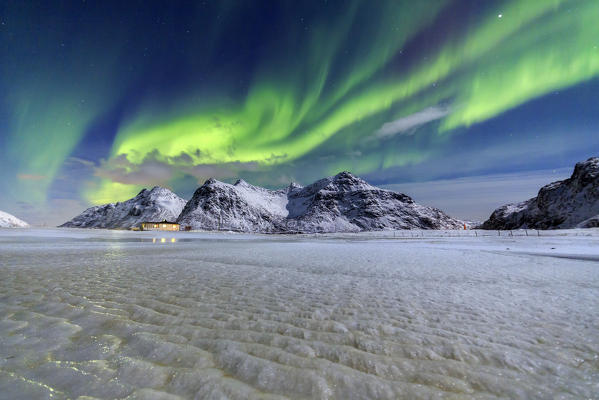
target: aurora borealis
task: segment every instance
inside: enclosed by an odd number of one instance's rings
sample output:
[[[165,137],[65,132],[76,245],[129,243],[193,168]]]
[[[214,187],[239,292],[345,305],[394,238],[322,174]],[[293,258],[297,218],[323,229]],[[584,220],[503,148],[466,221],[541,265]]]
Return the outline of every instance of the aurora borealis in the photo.
[[[303,183],[347,169],[379,185],[393,185],[501,174],[530,173],[567,167],[599,151],[599,78],[599,3],[595,0],[513,0],[341,1],[331,0],[287,1],[105,2],[88,1],[30,2],[7,0],[0,7],[0,208],[39,223],[78,213],[87,205],[124,200],[147,186],[161,184],[187,196],[208,177],[231,181],[241,177],[255,184],[278,188],[293,180]]]

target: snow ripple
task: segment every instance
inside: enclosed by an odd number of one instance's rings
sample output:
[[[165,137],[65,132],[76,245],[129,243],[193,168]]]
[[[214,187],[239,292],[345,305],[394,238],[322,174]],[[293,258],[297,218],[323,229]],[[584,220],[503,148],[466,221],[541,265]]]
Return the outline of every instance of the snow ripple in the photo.
[[[0,240],[0,398],[170,398],[229,399],[330,398],[424,399],[435,398],[591,398],[599,396],[599,325],[595,314],[599,304],[599,270],[595,262],[451,248],[422,242],[417,246],[407,241],[282,240],[278,239],[182,241],[162,244],[115,240],[69,240],[56,243],[46,238],[17,245]]]

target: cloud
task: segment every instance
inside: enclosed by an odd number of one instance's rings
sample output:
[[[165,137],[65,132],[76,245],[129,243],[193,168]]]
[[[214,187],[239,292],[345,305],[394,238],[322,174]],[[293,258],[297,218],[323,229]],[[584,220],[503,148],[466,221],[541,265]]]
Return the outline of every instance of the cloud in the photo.
[[[24,174],[20,173],[16,175],[19,180],[34,181],[39,181],[47,179],[48,177],[44,175],[30,174]]]
[[[123,184],[144,185],[148,186],[159,184],[164,184],[181,173],[193,176],[200,182],[211,177],[219,179],[237,177],[240,171],[257,171],[259,164],[255,162],[238,162],[192,164],[193,158],[185,152],[175,157],[165,157],[155,150],[147,154],[140,164],[130,162],[126,154],[121,154],[107,160],[101,160],[100,165],[95,168],[94,174],[99,177]]]
[[[169,165],[154,161],[146,161],[141,164],[132,166],[129,170],[128,168],[102,169],[98,168],[96,171],[96,175],[113,181],[127,184],[150,185],[167,182],[173,175],[173,168]]]
[[[100,166],[96,167],[94,174],[99,177],[107,179],[111,181],[126,184],[147,185],[162,184],[171,179],[174,173],[173,166],[156,160],[154,153],[150,153],[141,164],[134,164],[129,161],[126,154],[121,154],[113,158],[106,160],[101,160]]]
[[[380,129],[375,132],[375,136],[378,138],[385,138],[397,135],[413,135],[418,127],[425,124],[442,118],[450,114],[451,110],[447,107],[437,106],[432,106],[415,113],[384,124]]]
[[[68,165],[78,164],[87,167],[94,167],[96,164],[92,161],[76,157],[70,156],[72,157],[68,157],[65,161],[65,164]]]
[[[272,153],[270,157],[265,158],[265,161],[269,163],[275,163],[282,162],[289,157],[287,153],[280,154],[276,154]]]
[[[187,168],[183,168],[183,171],[197,178],[200,184],[202,180],[213,177],[219,179],[237,177],[240,171],[254,171],[258,169],[259,164],[256,162],[238,162],[232,162],[216,164],[199,164]]]
[[[168,157],[168,158],[172,163],[177,164],[189,164],[193,163],[193,158],[188,154],[184,152],[181,152],[178,156]],[[199,155],[201,151],[197,150],[196,149],[196,154]]]

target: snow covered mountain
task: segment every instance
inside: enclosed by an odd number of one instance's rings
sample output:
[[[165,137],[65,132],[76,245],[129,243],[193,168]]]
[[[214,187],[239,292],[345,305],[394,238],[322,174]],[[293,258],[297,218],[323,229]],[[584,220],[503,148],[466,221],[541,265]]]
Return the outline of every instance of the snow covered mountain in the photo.
[[[113,203],[89,208],[76,217],[60,226],[61,227],[94,228],[129,228],[137,226],[143,221],[150,221],[175,220],[181,212],[186,203],[186,201],[175,194],[171,191],[165,188],[156,186],[150,190],[144,188],[138,195],[131,199],[124,202]]]
[[[241,179],[233,185],[221,182],[214,179],[209,179],[196,191],[185,207],[176,222],[184,226],[190,226],[194,229],[219,230],[236,230],[250,232],[267,232],[280,231],[282,227],[282,222],[287,213],[286,207],[287,201],[287,190],[272,191],[251,185]]]
[[[572,176],[565,180],[552,183],[545,186],[540,189],[537,197],[518,203],[505,205],[495,210],[487,221],[481,225],[481,229],[507,229],[530,228],[537,229],[580,228],[599,227],[599,158],[595,157],[576,164]]]
[[[197,189],[177,220],[182,226],[189,226],[195,229],[222,230],[236,230],[250,232],[348,232],[391,229],[449,229],[463,227],[462,222],[452,218],[437,209],[416,204],[411,198],[406,195],[375,187],[348,172],[343,172],[335,176],[322,179],[306,187],[302,187],[292,183],[286,188],[278,190],[270,190],[254,186],[240,179],[233,185],[210,179],[204,185]]]
[[[0,211],[0,228],[4,228],[25,227],[29,227],[29,224],[23,221],[12,215],[2,211]]]

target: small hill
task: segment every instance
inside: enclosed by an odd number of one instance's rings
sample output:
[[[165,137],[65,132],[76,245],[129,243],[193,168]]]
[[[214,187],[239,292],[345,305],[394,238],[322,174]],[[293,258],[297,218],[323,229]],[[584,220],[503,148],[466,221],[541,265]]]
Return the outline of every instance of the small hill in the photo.
[[[2,211],[0,211],[0,228],[17,228],[29,227],[29,224],[12,215]]]
[[[135,197],[123,202],[113,203],[89,208],[71,220],[59,226],[61,227],[94,228],[126,229],[137,226],[143,221],[151,221],[174,220],[178,217],[187,202],[168,189],[157,186],[150,190],[144,189]]]

